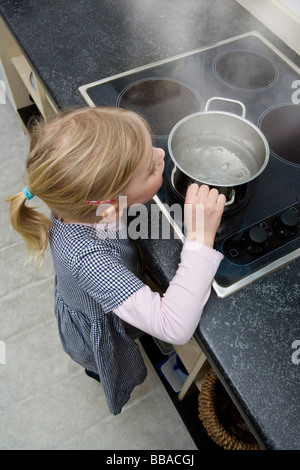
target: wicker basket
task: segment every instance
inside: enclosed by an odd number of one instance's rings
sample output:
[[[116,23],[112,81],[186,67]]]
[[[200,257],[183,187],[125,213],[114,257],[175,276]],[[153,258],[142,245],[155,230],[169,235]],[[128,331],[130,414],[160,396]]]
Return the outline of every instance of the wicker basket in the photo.
[[[199,407],[199,417],[210,438],[218,445],[222,447],[226,450],[257,450],[261,449],[225,390],[213,369],[211,369],[207,374],[198,399]]]

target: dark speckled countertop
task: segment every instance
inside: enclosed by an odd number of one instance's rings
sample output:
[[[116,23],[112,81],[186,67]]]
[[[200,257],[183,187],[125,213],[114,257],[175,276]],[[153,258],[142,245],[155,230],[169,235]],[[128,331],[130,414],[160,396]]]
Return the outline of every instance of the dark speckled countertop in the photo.
[[[252,16],[233,0],[147,0],[57,0],[53,2],[42,2],[38,0],[1,0],[0,11],[2,15],[30,63],[56,104],[61,108],[85,105],[78,92],[79,86],[159,60],[192,50],[210,45],[227,38],[255,30],[261,33],[296,64],[300,64],[299,56],[293,52]],[[292,342],[300,339],[299,294],[300,274],[299,259],[223,300],[219,299],[213,292],[206,306],[196,334],[197,339],[223,383],[262,446],[268,449],[300,449],[300,365],[292,362]],[[156,271],[161,283],[166,287],[176,272],[182,244],[176,240],[144,240],[142,246],[149,263]]]

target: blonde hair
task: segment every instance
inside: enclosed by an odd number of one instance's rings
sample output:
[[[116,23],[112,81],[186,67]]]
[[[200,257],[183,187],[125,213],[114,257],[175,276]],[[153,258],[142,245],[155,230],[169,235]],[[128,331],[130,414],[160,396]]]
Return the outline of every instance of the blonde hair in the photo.
[[[91,212],[96,210],[95,206],[87,205],[85,201],[110,199],[118,195],[128,183],[134,174],[144,154],[150,130],[143,118],[132,111],[114,107],[96,107],[63,111],[47,123],[37,122],[31,132],[29,154],[27,159],[25,179],[29,192],[37,196],[60,218],[85,219]],[[30,259],[35,259],[41,267],[48,242],[48,234],[51,222],[46,216],[26,204],[26,196],[22,191],[6,198],[6,202],[10,202],[10,218],[13,228],[24,238]]]

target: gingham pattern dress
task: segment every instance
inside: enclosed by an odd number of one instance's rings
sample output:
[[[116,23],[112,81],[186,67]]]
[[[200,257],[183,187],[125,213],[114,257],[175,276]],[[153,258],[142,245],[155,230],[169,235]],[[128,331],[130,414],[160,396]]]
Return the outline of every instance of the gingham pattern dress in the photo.
[[[115,231],[110,238],[107,233],[88,226],[63,223],[53,216],[49,237],[55,272],[55,310],[61,342],[66,353],[75,361],[85,368],[98,374],[105,394],[108,406],[112,414],[118,414],[127,402],[134,387],[142,383],[146,376],[146,369],[138,345],[126,334],[124,322],[111,311],[120,305],[145,284],[138,277],[141,266],[135,246],[131,244],[127,237]]]

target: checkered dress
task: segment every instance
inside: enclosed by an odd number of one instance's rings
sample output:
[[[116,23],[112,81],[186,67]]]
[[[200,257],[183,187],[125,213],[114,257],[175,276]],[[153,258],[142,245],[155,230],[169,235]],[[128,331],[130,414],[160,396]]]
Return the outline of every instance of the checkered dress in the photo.
[[[111,312],[145,284],[138,277],[141,266],[136,249],[126,237],[120,236],[119,232],[115,232],[112,237],[91,227],[80,225],[63,223],[53,217],[49,237],[55,272],[55,310],[61,342],[65,351],[75,361],[87,369],[99,374],[110,412],[117,415],[129,399],[133,388],[143,382],[146,376],[146,369],[137,344],[126,334],[124,322]]]

